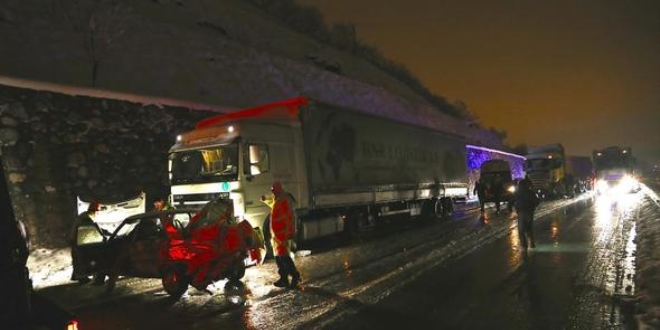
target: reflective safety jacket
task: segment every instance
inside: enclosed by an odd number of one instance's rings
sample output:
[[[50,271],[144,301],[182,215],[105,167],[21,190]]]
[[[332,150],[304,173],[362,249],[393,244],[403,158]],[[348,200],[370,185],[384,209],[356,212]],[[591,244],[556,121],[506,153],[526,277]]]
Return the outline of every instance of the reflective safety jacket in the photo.
[[[278,256],[283,256],[289,254],[289,246],[288,241],[294,238],[294,226],[293,203],[285,194],[284,197],[276,199],[272,207],[271,214],[270,227],[273,246],[275,255]]]

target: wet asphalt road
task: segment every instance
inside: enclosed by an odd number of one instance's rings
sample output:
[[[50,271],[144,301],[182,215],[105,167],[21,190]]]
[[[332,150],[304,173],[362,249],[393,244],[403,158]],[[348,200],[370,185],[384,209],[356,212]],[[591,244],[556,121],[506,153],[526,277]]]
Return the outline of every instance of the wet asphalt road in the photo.
[[[514,230],[457,261],[432,269],[413,282],[376,304],[365,308],[356,314],[328,327],[334,329],[402,328],[451,329],[627,329],[634,328],[629,306],[622,304],[618,298],[634,292],[632,258],[635,218],[639,216],[644,203],[641,195],[631,194],[616,199],[600,198],[583,198],[556,211],[543,214],[535,220],[536,248],[526,252],[519,247],[517,232]]]
[[[277,273],[273,262],[249,269],[244,280],[246,287],[225,289],[223,281],[210,288],[211,294],[191,290],[181,300],[173,301],[163,292],[157,279],[123,279],[112,294],[105,294],[102,287],[77,287],[72,285],[42,290],[52,299],[74,310],[80,319],[82,329],[350,329],[398,328],[581,329],[626,329],[626,321],[617,297],[635,292],[631,281],[634,220],[638,216],[650,216],[642,211],[646,206],[641,194],[631,194],[616,200],[606,200],[585,195],[573,199],[548,202],[541,205],[535,225],[537,248],[525,254],[518,246],[515,214],[487,212],[484,220],[476,210],[458,211],[453,220],[393,225],[351,241],[329,240],[307,246],[313,254],[295,260],[304,278],[301,290],[285,290],[271,287]],[[651,215],[658,216],[655,207]]]

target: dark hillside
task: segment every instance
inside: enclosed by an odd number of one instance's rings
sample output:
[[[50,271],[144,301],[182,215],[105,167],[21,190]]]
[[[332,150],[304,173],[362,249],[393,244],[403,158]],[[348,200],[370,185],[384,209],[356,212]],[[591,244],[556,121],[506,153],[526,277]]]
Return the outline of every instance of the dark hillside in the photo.
[[[82,0],[35,1],[9,0],[0,5],[0,38],[4,41],[0,53],[0,75],[105,89],[109,90],[207,103],[232,108],[246,107],[304,94],[324,101],[431,126],[463,135],[474,142],[497,147],[501,144],[499,137],[483,129],[468,128],[466,120],[456,118],[456,109],[441,97],[430,95],[403,67],[379,57],[375,49],[358,43],[355,50],[342,50],[342,41],[329,40],[320,33],[303,34],[267,10],[265,3],[292,3],[288,1],[201,0],[197,1],[169,0],[136,1]],[[311,25],[319,18],[310,13]]]

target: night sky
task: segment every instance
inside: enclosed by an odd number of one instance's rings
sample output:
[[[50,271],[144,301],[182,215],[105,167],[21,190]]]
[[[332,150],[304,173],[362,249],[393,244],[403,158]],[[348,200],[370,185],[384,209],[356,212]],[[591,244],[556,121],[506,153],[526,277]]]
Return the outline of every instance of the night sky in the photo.
[[[660,163],[660,0],[626,1],[528,1],[350,0],[297,0],[301,4],[315,6],[322,12],[327,22],[351,22],[355,24],[359,39],[380,49],[385,56],[408,67],[431,91],[452,101],[463,101],[485,126],[508,132],[507,144],[514,146],[522,143],[533,145],[561,142],[570,155],[591,155],[591,150],[611,145],[630,145],[639,158],[648,162]]]

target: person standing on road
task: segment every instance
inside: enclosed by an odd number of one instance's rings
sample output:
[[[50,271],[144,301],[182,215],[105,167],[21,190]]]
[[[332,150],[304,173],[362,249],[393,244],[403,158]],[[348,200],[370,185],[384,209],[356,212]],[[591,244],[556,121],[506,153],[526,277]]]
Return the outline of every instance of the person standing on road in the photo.
[[[493,192],[492,190],[493,197],[495,201],[496,211],[499,215],[500,210],[500,206],[502,201],[502,197],[504,193],[504,183],[500,175],[499,174],[495,174],[495,180],[493,184]]]
[[[515,194],[515,206],[518,216],[518,233],[521,245],[526,252],[528,246],[535,249],[535,242],[533,232],[533,223],[534,211],[539,204],[540,200],[527,181],[523,180],[519,184],[519,186]]]
[[[170,204],[167,198],[163,197],[160,197],[155,200],[153,204],[154,206],[154,210],[159,211],[163,211],[172,209],[176,209],[175,208],[171,203]]]
[[[72,262],[73,270],[71,280],[77,281],[81,284],[89,283],[89,276],[81,275],[79,270],[82,266],[78,256],[79,253],[78,248],[79,243],[84,242],[87,237],[78,237],[84,235],[79,235],[79,229],[84,226],[94,227],[100,235],[104,236],[110,234],[105,230],[101,229],[99,225],[94,220],[96,214],[100,209],[100,203],[93,201],[88,205],[88,209],[77,217],[72,228],[69,239],[70,241]],[[100,283],[94,283],[98,285]]]
[[[528,174],[527,173],[523,179],[522,179],[520,183],[524,182],[524,184],[527,184],[530,188],[530,189],[534,190],[531,179],[530,179]]]
[[[262,201],[266,202],[271,208],[270,221],[271,242],[277,266],[280,279],[273,284],[277,287],[289,287],[293,288],[297,287],[301,278],[297,269],[291,256],[291,249],[295,235],[294,212],[294,202],[292,196],[284,190],[280,182],[274,182],[271,189],[274,198],[272,203],[268,203],[267,198],[262,195]],[[291,282],[289,282],[289,276],[291,276]]]
[[[486,199],[487,189],[486,184],[480,179],[475,183],[475,187],[473,193],[477,195],[480,203],[480,208],[482,215],[484,212]]]

